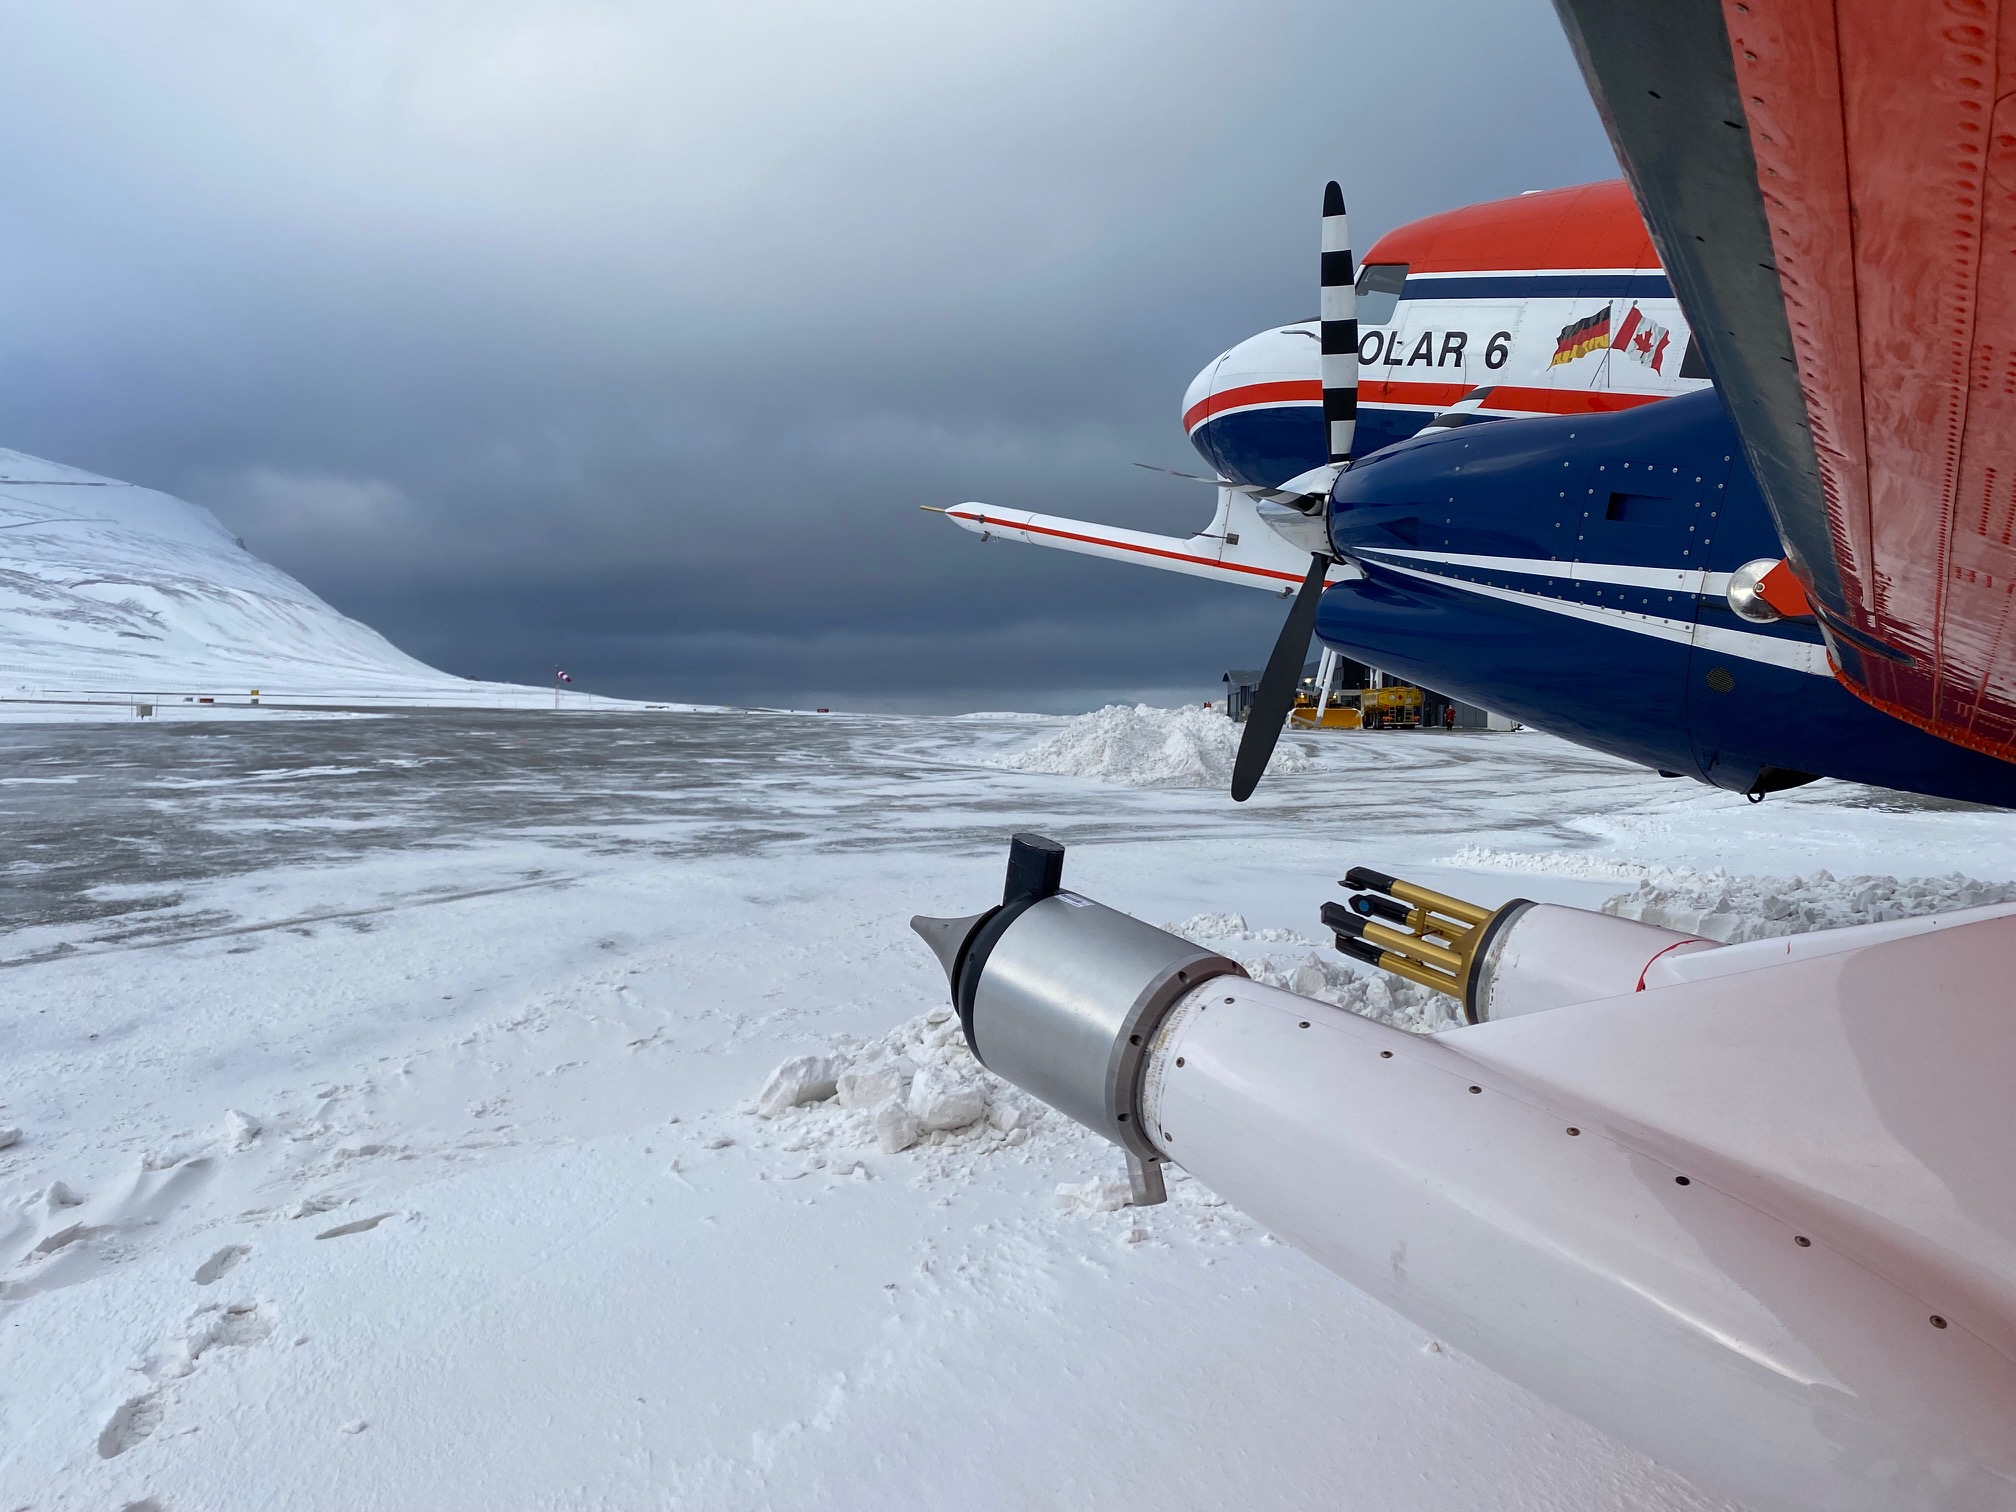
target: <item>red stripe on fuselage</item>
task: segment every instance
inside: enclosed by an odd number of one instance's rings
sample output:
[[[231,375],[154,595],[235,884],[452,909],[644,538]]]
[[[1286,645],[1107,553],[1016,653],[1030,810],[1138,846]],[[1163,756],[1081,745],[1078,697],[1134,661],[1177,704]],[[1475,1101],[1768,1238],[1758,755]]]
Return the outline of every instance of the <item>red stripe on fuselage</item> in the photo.
[[[1663,395],[1607,391],[1574,390],[1502,385],[1491,386],[1483,407],[1489,411],[1511,410],[1534,415],[1577,415],[1615,412],[1634,408],[1668,397]],[[1447,408],[1480,385],[1416,383],[1371,381],[1360,386],[1360,403],[1382,402]]]
[[[1227,562],[1187,553],[1138,545],[1102,537],[1031,524],[1022,524],[1007,520],[991,521],[983,514],[963,514],[956,511],[946,511],[954,517],[985,525],[992,523],[1004,530],[1014,530],[1104,546],[1108,548],[1272,579],[1288,583],[1301,583],[1301,575]]]
[[[1490,410],[1515,410],[1531,414],[1572,415],[1613,412],[1633,408],[1666,397],[1662,395],[1494,385],[1485,405]],[[1268,405],[1320,405],[1322,394],[1320,380],[1258,383],[1222,391],[1201,401],[1184,414],[1185,433],[1192,433],[1203,423],[1229,410]],[[1359,389],[1360,404],[1386,403],[1449,408],[1478,385],[1463,383],[1425,383],[1374,379],[1362,382]]]
[[[1322,404],[1322,385],[1319,379],[1270,382],[1246,385],[1210,394],[1186,411],[1183,418],[1186,433],[1213,416],[1227,409],[1268,404]]]

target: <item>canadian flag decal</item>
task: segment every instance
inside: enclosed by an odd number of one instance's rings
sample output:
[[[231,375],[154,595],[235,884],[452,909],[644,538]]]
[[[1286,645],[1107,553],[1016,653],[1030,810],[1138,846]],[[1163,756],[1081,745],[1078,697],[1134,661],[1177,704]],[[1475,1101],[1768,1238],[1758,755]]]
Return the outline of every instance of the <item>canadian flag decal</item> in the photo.
[[[1653,371],[1664,375],[1663,365],[1669,348],[1670,333],[1667,328],[1645,316],[1641,308],[1634,303],[1625,316],[1612,341],[1613,349],[1650,367]]]

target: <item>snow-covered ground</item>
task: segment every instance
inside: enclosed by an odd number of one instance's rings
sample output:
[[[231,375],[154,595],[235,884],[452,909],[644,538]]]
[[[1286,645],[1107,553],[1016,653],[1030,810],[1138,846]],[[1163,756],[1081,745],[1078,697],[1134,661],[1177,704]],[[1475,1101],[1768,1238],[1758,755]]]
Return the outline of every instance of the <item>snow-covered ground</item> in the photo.
[[[205,508],[166,494],[0,448],[0,707],[152,703],[165,707],[207,699],[244,705],[257,689],[262,707],[287,702],[540,709],[553,701],[550,688],[469,681],[436,670],[403,653],[369,627],[341,614],[296,580],[253,555]],[[614,702],[570,691],[573,706],[614,706]]]
[[[1290,736],[1314,771],[1276,772],[1244,807],[1213,790],[1004,770],[1002,758],[1066,729],[1062,722],[724,715],[565,718],[450,712],[361,719],[0,726],[0,1141],[0,1329],[0,1508],[1083,1508],[1694,1509],[1721,1505],[1376,1306],[1185,1179],[1160,1209],[1113,1207],[1117,1155],[974,1069],[942,1013],[943,981],[907,916],[971,911],[998,891],[1007,833],[1033,827],[1067,842],[1072,886],[1155,922],[1172,922],[1274,975],[1408,1023],[1428,1016],[1323,950],[1315,912],[1351,863],[1375,865],[1490,904],[1516,894],[1592,906],[1651,884],[1669,904],[1848,918],[1952,892],[1818,880],[1818,874],[2016,880],[2011,816],[1822,783],[1754,805],[1527,733]],[[801,1055],[844,1096],[756,1111],[773,1069]]]

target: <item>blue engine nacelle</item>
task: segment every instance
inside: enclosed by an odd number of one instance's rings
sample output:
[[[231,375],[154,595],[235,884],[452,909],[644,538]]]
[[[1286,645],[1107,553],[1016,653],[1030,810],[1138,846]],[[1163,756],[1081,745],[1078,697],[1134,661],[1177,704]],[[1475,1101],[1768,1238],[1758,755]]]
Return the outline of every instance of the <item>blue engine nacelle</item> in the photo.
[[[1720,397],[1709,390],[1612,415],[1527,419],[1472,425],[1399,443],[1343,473],[1332,496],[1332,543],[1365,567],[1366,577],[1331,588],[1321,600],[1316,633],[1326,644],[1383,669],[1602,751],[1731,790],[1760,793],[1824,776],[2003,806],[2016,806],[2016,766],[1929,736],[1860,702],[1827,672],[1819,629],[1809,619],[1749,624],[1727,606],[1726,575],[1747,562],[1783,553]]]

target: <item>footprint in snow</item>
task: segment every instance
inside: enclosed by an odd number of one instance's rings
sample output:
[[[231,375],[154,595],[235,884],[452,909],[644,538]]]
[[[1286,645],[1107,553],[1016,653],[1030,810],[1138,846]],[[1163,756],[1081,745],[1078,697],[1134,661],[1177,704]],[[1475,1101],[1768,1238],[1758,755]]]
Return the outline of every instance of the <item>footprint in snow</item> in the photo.
[[[150,1391],[127,1401],[116,1410],[101,1432],[97,1442],[97,1452],[102,1459],[115,1458],[151,1436],[160,1425],[163,1415],[163,1406],[159,1391]]]
[[[112,1232],[109,1227],[91,1225],[76,1221],[44,1237],[31,1252],[31,1258],[54,1254],[79,1241],[86,1241]]]
[[[319,1241],[368,1231],[375,1228],[387,1218],[394,1216],[390,1211],[337,1226],[319,1233],[314,1237]]]
[[[262,1342],[274,1332],[278,1314],[265,1303],[242,1302],[223,1307],[213,1304],[200,1308],[192,1317],[188,1333],[148,1361],[145,1372],[158,1382],[190,1375],[212,1350],[244,1348]],[[101,1431],[95,1446],[100,1457],[108,1460],[122,1455],[154,1434],[162,1423],[167,1402],[163,1387],[157,1386],[129,1399],[116,1409]]]
[[[193,1363],[214,1348],[243,1348],[263,1341],[273,1333],[277,1325],[277,1315],[270,1306],[260,1303],[236,1303],[215,1311],[202,1311],[187,1340],[188,1359]]]
[[[193,1277],[196,1284],[206,1286],[211,1285],[233,1269],[251,1252],[251,1247],[243,1243],[224,1247],[216,1252],[197,1269]]]

